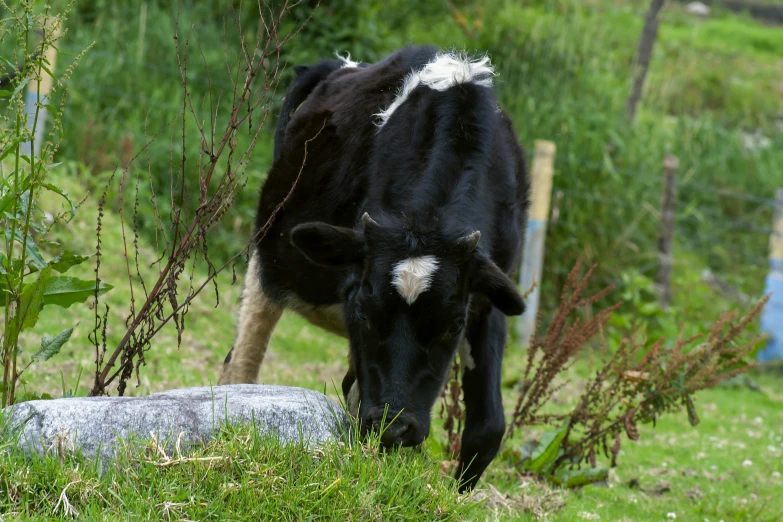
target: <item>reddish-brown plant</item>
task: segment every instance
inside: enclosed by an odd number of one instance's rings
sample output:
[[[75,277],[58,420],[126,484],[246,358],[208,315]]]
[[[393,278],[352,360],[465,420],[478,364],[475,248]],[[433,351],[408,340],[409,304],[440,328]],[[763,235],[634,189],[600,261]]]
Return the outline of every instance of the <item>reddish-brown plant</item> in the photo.
[[[590,297],[583,296],[594,267],[581,277],[578,262],[567,278],[560,304],[545,331],[540,332],[541,319],[528,349],[525,366],[519,382],[521,390],[509,420],[506,441],[520,429],[545,428],[560,433],[552,462],[532,472],[551,479],[559,469],[577,468],[586,463],[595,468],[602,452],[615,467],[623,436],[635,441],[640,438],[638,424],[654,423],[661,415],[685,409],[691,424],[695,426],[699,421],[693,398],[695,393],[744,372],[754,365],[747,358],[761,339],[757,336],[741,342],[742,334],[759,315],[768,297],[761,300],[743,316],[734,311],[721,315],[706,334],[677,339],[669,345],[663,338],[650,345],[643,334],[637,333],[628,337],[600,363],[594,373],[582,383],[582,391],[571,410],[562,412],[546,408],[555,394],[566,385],[565,374],[596,335],[602,332],[612,315],[623,303],[613,304],[586,319],[579,318],[580,311],[606,297],[612,290],[611,286]],[[460,393],[457,366],[444,392],[441,418],[445,418],[447,447],[453,454],[459,447],[459,421],[463,414],[459,401]]]
[[[235,12],[233,24],[240,46],[237,63],[226,56],[225,66],[231,83],[228,94],[213,91],[210,73],[193,28],[185,31],[177,24],[174,41],[183,95],[177,138],[172,138],[170,201],[160,205],[152,183],[153,172],[147,172],[148,179],[132,179],[131,168],[138,157],[147,153],[150,142],[146,143],[137,154],[125,162],[119,178],[119,209],[123,209],[123,199],[129,195],[134,198],[131,224],[122,211],[120,216],[130,301],[124,334],[117,346],[107,347],[105,334],[108,308],[102,313],[95,306],[95,323],[91,338],[96,350],[96,367],[91,395],[104,395],[112,385],[122,396],[128,381],[144,362],[144,354],[154,336],[167,324],[174,323],[180,343],[190,303],[206,286],[214,285],[217,301],[218,291],[215,279],[220,272],[233,265],[248,252],[248,245],[219,267],[210,260],[207,237],[232,205],[238,193],[245,185],[251,156],[271,109],[285,63],[280,52],[302,28],[300,24],[287,31],[282,21],[300,2],[286,0],[271,7],[263,0],[258,0],[258,30],[254,45],[248,45],[240,17]],[[156,260],[150,265],[158,268],[154,281],[146,281],[139,268],[138,224],[140,184],[148,184],[152,192],[152,219],[156,229]],[[209,88],[207,99],[194,99],[189,87],[189,49],[197,44]],[[97,235],[96,290],[100,280],[102,218],[108,195],[108,184],[99,204]],[[201,143],[200,151],[186,150],[186,134],[195,131]],[[201,280],[194,280],[196,263],[205,264],[208,274]],[[260,228],[258,235],[263,237],[278,212],[274,212],[268,223]],[[246,145],[239,146],[239,132],[247,132]],[[191,191],[198,196],[198,204],[189,206]],[[315,134],[302,151],[302,168],[307,160],[307,145]],[[169,215],[165,216],[159,209],[169,207]],[[173,151],[181,148],[181,155],[176,159]],[[127,228],[132,231],[132,241],[126,237]],[[298,176],[291,189],[296,187]]]

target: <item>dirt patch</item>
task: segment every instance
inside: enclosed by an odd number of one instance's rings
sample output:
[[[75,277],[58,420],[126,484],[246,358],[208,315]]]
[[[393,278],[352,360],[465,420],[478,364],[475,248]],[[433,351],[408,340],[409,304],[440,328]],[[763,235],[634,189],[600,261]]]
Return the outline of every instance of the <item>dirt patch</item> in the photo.
[[[473,491],[469,498],[482,503],[497,514],[515,515],[521,512],[529,513],[539,519],[547,517],[559,510],[565,505],[566,495],[564,491],[551,489],[531,481],[521,483],[518,490],[510,494],[503,493],[497,490],[491,483]]]

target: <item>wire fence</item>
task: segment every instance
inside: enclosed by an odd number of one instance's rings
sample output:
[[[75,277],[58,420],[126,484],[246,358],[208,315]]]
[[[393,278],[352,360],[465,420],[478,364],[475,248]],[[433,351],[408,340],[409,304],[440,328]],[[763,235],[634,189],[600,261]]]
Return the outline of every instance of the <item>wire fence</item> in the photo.
[[[738,269],[759,274],[766,272],[768,261],[767,243],[773,231],[772,214],[777,204],[775,199],[714,186],[690,179],[677,188],[681,194],[691,189],[716,198],[741,201],[748,210],[740,217],[727,216],[718,204],[694,203],[680,198],[674,232],[677,248],[698,255],[704,260],[703,273],[704,279],[718,280],[724,273],[717,276],[710,271],[709,261],[721,249],[727,251],[736,260]],[[606,209],[618,209],[627,214],[633,213],[636,221],[623,223],[623,227],[638,229],[642,224],[657,232],[660,225],[660,203],[662,187],[660,172],[636,171],[594,162],[585,161],[582,167],[633,178],[635,183],[641,181],[649,190],[643,199],[628,200],[620,193],[597,194],[570,188],[558,188],[555,180],[549,229],[556,231],[561,225],[562,206],[567,205],[594,204]],[[617,232],[622,239],[615,244],[619,247],[632,245],[639,251],[633,271],[654,280],[658,264],[658,233],[631,233]],[[732,237],[756,238],[757,249],[745,251],[733,244]],[[751,292],[763,286],[763,276],[758,276],[744,288],[736,289],[738,293]],[[597,282],[623,287],[623,280],[618,277],[599,276]],[[544,272],[563,278],[570,272],[565,267],[547,268],[546,262]],[[692,269],[693,257],[688,255],[683,263],[675,250],[674,267],[685,263]],[[699,215],[698,233],[689,230],[689,218]],[[569,175],[578,175],[578,169],[574,170]]]

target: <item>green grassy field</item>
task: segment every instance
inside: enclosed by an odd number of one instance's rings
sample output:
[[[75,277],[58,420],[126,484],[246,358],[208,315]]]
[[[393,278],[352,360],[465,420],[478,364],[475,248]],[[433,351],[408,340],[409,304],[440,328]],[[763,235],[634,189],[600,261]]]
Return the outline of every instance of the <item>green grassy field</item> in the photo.
[[[543,307],[550,312],[564,276],[579,254],[602,264],[602,276],[633,275],[654,258],[660,159],[669,150],[681,156],[674,306],[669,314],[638,315],[655,295],[640,282],[647,297],[622,308],[622,317],[641,317],[651,332],[669,334],[679,324],[689,333],[703,331],[718,314],[741,306],[703,283],[699,273],[707,266],[752,297],[761,292],[768,235],[729,228],[738,219],[762,230],[771,220],[770,206],[705,191],[703,185],[767,198],[781,182],[783,134],[775,130],[783,107],[781,30],[718,9],[709,20],[688,17],[678,3],[668,2],[636,127],[622,123],[629,69],[647,2],[614,0],[492,1],[482,13],[477,2],[454,1],[468,19],[484,25],[469,39],[444,6],[394,0],[386,3],[346,1],[328,5],[288,55],[295,61],[308,61],[336,50],[350,50],[355,58],[372,60],[408,41],[489,50],[499,70],[498,91],[525,144],[544,137],[558,141],[555,188],[566,195],[548,238]],[[226,430],[217,441],[195,451],[195,460],[164,466],[153,450],[135,452],[102,469],[76,458],[30,461],[13,451],[7,434],[0,432],[0,520],[82,519],[87,520],[428,520],[777,521],[783,517],[783,370],[771,369],[750,374],[760,392],[743,385],[719,387],[697,395],[700,426],[691,427],[684,412],[642,428],[639,443],[626,442],[606,485],[565,492],[521,475],[508,451],[491,465],[473,496],[459,496],[449,474],[441,423],[436,418],[430,442],[421,451],[379,452],[374,442],[312,450],[282,447],[244,427]],[[181,90],[171,64],[172,9],[150,1],[145,41],[139,40],[139,12],[120,3],[81,3],[62,51],[65,56],[96,39],[96,51],[87,55],[70,90],[61,158],[65,162],[51,176],[77,200],[86,198],[74,222],[55,228],[51,239],[78,253],[94,252],[97,203],[109,167],[122,161],[127,147],[142,144],[146,130],[176,114]],[[192,304],[180,347],[173,324],[163,329],[154,340],[136,384],[135,375],[126,394],[143,395],[172,388],[214,384],[232,340],[244,268],[239,264],[234,285],[229,272],[219,276],[220,305],[209,288]],[[286,315],[276,329],[259,380],[319,390],[334,398],[346,368],[347,341],[325,333],[293,315]],[[94,311],[87,305],[45,309],[35,330],[22,335],[23,359],[40,344],[40,337],[76,325],[71,341],[54,360],[32,366],[24,378],[24,391],[55,396],[89,393],[95,367],[95,351],[87,337],[94,324]],[[109,305],[108,347],[116,346],[123,334],[130,296],[117,205],[109,205],[103,218],[101,278],[116,287],[101,301]],[[265,135],[257,150],[248,186],[214,236],[218,251],[231,252],[248,237],[257,188],[269,163],[270,139]],[[206,2],[190,10],[210,60],[221,57],[222,29],[209,18],[225,6]],[[557,408],[572,404],[591,365],[587,356],[567,374],[571,381],[552,400]],[[517,382],[525,354],[511,337],[504,366],[504,383]],[[155,182],[167,187],[169,138],[154,143],[151,171],[164,173]],[[741,131],[765,133],[771,140],[770,148],[751,153],[743,148]],[[142,222],[141,260],[154,260],[153,233]],[[91,278],[93,267],[87,262],[68,273]],[[504,387],[505,410],[510,412],[516,391]],[[607,333],[611,344],[624,334],[615,323]],[[153,277],[157,268],[142,264],[141,273]],[[640,292],[629,282],[617,294]],[[520,446],[520,434],[508,446]]]
[[[607,485],[564,492],[522,477],[509,458],[500,456],[489,469],[474,497],[458,497],[453,481],[442,474],[448,459],[438,443],[427,444],[424,452],[404,451],[381,455],[373,444],[327,448],[323,456],[301,448],[282,451],[274,441],[260,441],[246,428],[228,432],[217,441],[197,451],[196,456],[221,457],[213,461],[193,461],[161,469],[149,452],[136,454],[103,470],[74,458],[60,465],[56,458],[32,463],[4,447],[0,461],[0,511],[7,520],[69,518],[60,501],[64,488],[69,501],[85,520],[113,520],[119,515],[131,519],[216,520],[265,518],[277,520],[357,520],[369,518],[383,520],[532,520],[541,515],[548,520],[666,520],[673,512],[678,520],[779,520],[783,513],[783,373],[767,372],[752,375],[762,390],[722,387],[699,394],[697,404],[702,421],[696,429],[689,425],[685,413],[661,419],[656,428],[644,427],[639,443],[626,442]],[[214,297],[206,291],[191,310],[181,348],[176,346],[176,331],[164,329],[147,355],[139,387],[129,386],[130,395],[144,395],[169,388],[215,384],[224,355],[231,345],[241,277],[233,287],[227,277],[220,282],[221,305],[214,309]],[[261,373],[261,382],[298,386],[324,391],[334,399],[345,368],[346,343],[289,314],[278,325]],[[78,396],[88,393],[95,355],[86,338],[94,312],[84,306],[42,315],[36,332],[49,333],[79,323],[71,342],[55,360],[34,366],[25,377],[29,390],[58,396],[73,388],[82,372]],[[125,273],[122,264],[104,262],[103,279],[117,286],[105,296],[110,307],[109,346],[119,341],[129,296],[121,283]],[[75,222],[54,237],[78,251],[91,246],[95,197],[87,197]],[[587,358],[568,374],[572,382],[552,399],[559,407],[572,403],[579,391],[579,381],[590,369]],[[105,260],[122,253],[116,214],[104,215]],[[504,365],[504,382],[514,382],[521,372],[524,352],[511,342]],[[60,180],[76,197],[82,195],[78,179]],[[503,390],[508,412],[516,398],[513,388]],[[442,429],[436,418],[431,439],[443,441]],[[519,445],[519,435],[509,445]]]

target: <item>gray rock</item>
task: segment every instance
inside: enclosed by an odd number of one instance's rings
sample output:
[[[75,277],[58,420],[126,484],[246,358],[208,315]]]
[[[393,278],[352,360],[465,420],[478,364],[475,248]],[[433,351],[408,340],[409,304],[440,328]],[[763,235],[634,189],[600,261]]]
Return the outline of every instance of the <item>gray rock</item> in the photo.
[[[74,398],[25,402],[6,410],[11,431],[19,434],[18,445],[26,451],[43,452],[81,449],[83,455],[110,457],[126,442],[155,439],[170,451],[178,438],[188,448],[189,444],[207,442],[227,420],[231,423],[254,423],[258,431],[275,434],[287,442],[303,442],[311,446],[341,438],[350,431],[348,418],[343,409],[321,393],[300,388],[262,385],[227,385],[223,386],[178,389],[142,397],[110,397]]]

